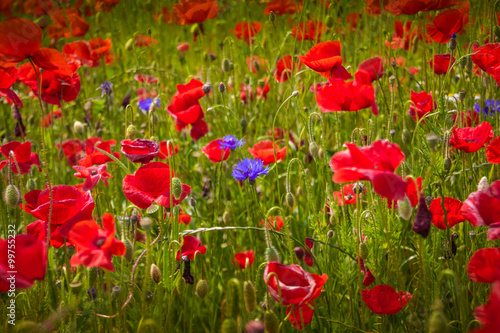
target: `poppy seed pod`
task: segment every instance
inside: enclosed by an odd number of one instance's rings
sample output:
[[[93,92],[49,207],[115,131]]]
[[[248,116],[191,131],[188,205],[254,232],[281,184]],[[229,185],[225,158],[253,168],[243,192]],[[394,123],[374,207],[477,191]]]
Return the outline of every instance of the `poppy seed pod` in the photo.
[[[126,137],[129,139],[134,139],[137,133],[137,128],[133,125],[132,124],[128,126],[126,132]]]
[[[142,218],[140,224],[142,229],[149,233],[152,226],[153,222],[149,217]]]
[[[21,195],[18,189],[15,185],[9,184],[6,188],[4,192],[4,199],[8,206],[12,207],[10,208],[15,208],[20,202],[21,204]]]
[[[280,258],[278,253],[274,247],[272,246],[271,246],[266,249],[265,257],[267,262],[280,262]]]
[[[408,221],[410,218],[411,217],[413,208],[410,201],[406,195],[405,196],[404,200],[398,202],[398,210],[399,214],[404,220]]]
[[[250,281],[245,281],[243,287],[243,291],[245,307],[248,313],[250,313],[254,311],[256,307],[257,303],[256,301],[257,299],[255,288],[252,282]]]
[[[238,328],[237,324],[235,320],[231,318],[227,318],[223,321],[221,329],[221,333],[231,333],[238,332]]]
[[[292,208],[293,208],[293,207],[295,203],[295,199],[292,193],[290,192],[288,192],[285,197],[285,201],[288,206]]]
[[[195,292],[195,293],[199,298],[204,299],[207,295],[209,292],[209,288],[208,284],[206,280],[199,280],[196,285]]]
[[[463,102],[465,98],[466,94],[466,91],[464,90],[460,90],[459,94],[459,98],[460,102]]]
[[[410,145],[412,139],[410,131],[406,128],[404,128],[402,132],[401,139],[402,137],[402,142],[406,145]]]
[[[238,279],[234,278],[233,278],[228,281],[226,289],[226,304],[227,316],[229,317],[236,318],[239,312],[239,306],[238,308],[239,301],[239,297],[238,299],[239,293],[240,283]]]
[[[161,272],[159,268],[155,264],[151,264],[150,269],[150,274],[151,278],[156,284],[160,283],[161,279]]]
[[[126,252],[124,256],[124,257],[128,262],[132,262],[134,258],[134,253],[133,246],[129,239],[125,238],[123,242],[125,246]]]
[[[79,121],[75,121],[73,127],[73,131],[74,129],[75,134],[79,135],[83,134],[84,130],[84,124]]]
[[[279,332],[279,323],[278,319],[275,314],[271,311],[267,311],[264,315],[264,321],[265,327],[267,332],[271,333],[275,333]]]
[[[318,156],[318,152],[319,148],[317,144],[315,142],[311,142],[309,145],[309,151],[311,155],[313,158],[317,158]]]
[[[173,195],[176,200],[179,200],[180,196],[181,198],[182,190],[182,184],[179,178],[175,177],[173,177],[171,182],[172,192]]]

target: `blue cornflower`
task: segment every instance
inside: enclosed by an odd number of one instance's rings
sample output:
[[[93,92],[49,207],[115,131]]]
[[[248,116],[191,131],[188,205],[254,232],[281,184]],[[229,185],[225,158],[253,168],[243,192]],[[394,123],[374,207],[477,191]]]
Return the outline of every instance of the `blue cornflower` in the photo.
[[[474,106],[476,114],[481,112],[486,116],[493,116],[496,112],[500,113],[500,100],[488,99],[484,101],[486,106],[482,109],[478,103],[477,102]]]
[[[113,91],[112,88],[113,84],[107,81],[104,81],[96,90],[102,89],[101,99],[105,94],[110,95],[111,95]]]
[[[241,147],[245,144],[245,139],[238,140],[235,136],[231,135],[227,135],[229,136],[224,136],[223,139],[218,141],[220,145],[219,147],[221,150],[227,148],[234,150]]]
[[[263,175],[268,175],[269,167],[264,168],[263,161],[258,159],[245,158],[234,166],[232,175],[234,179],[243,181],[248,178],[251,185],[255,184],[255,180],[258,176]]]
[[[149,111],[153,105],[154,101],[150,98],[149,98],[138,102],[138,106],[142,111],[146,113],[149,112]],[[160,108],[160,99],[156,99],[156,104],[157,108]]]

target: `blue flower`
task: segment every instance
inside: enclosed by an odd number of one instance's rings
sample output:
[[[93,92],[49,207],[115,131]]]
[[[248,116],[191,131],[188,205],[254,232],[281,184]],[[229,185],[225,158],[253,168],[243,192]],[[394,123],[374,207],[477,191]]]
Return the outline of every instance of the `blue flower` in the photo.
[[[223,139],[218,141],[220,145],[219,147],[221,150],[227,148],[234,150],[241,147],[245,144],[245,139],[238,140],[235,136],[231,135],[227,135],[229,136],[224,136]]]
[[[269,167],[264,168],[263,161],[258,159],[245,158],[234,166],[232,175],[234,179],[243,181],[249,177],[249,184],[255,184],[255,180],[258,176],[263,175],[268,175]]]
[[[101,99],[105,94],[110,95],[111,95],[113,91],[112,88],[113,84],[107,81],[104,81],[96,90],[102,89]]]
[[[154,102],[153,101],[151,98],[149,98],[138,102],[138,106],[143,112],[148,113],[151,108]],[[156,99],[156,104],[157,108],[160,108],[160,99]]]
[[[476,114],[481,112],[486,116],[492,116],[496,113],[500,113],[500,100],[488,99],[484,101],[486,106],[482,109],[478,103],[477,102],[474,106]]]

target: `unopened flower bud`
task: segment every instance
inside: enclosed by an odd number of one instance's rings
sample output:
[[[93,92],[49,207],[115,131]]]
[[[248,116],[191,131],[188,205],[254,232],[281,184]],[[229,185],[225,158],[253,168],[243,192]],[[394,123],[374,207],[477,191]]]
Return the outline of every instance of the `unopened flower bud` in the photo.
[[[9,184],[6,188],[4,192],[4,199],[8,206],[12,208],[14,208],[18,206],[21,202],[22,198],[20,193],[18,189],[15,185]]]
[[[118,298],[120,296],[121,292],[121,287],[119,286],[113,286],[111,292],[113,298]]]
[[[327,233],[327,236],[329,239],[333,237],[334,233],[333,230],[329,230]]]
[[[471,231],[469,234],[469,236],[471,240],[475,240],[476,236],[476,232],[475,231]]]
[[[125,238],[123,242],[126,250],[124,257],[128,262],[132,262],[134,258],[134,251],[133,246],[130,240],[126,238]]]
[[[411,141],[412,139],[410,131],[406,128],[404,128],[401,135],[402,139],[402,142],[406,145],[412,144],[411,143]]]
[[[400,201],[398,201],[398,210],[399,214],[404,220],[408,221],[410,218],[411,217],[413,208],[412,209],[411,203],[406,195],[405,196],[404,200]]]
[[[266,249],[265,257],[266,255],[266,260],[268,263],[271,262],[280,262],[280,258],[278,253],[274,247],[271,246]]]
[[[144,230],[148,233],[149,233],[152,226],[153,222],[150,217],[144,217],[143,219],[142,217],[140,224],[143,230]]]
[[[359,247],[359,250],[361,258],[363,258],[363,260],[365,260],[367,259],[369,255],[369,251],[367,246],[365,242],[362,242]]]
[[[225,87],[224,83],[221,82],[219,85],[218,89],[220,93],[224,93],[226,89],[226,85]]]
[[[224,58],[222,62],[222,71],[226,73],[230,72],[231,70],[231,64],[229,59],[228,58]]]
[[[324,159],[325,155],[325,152],[323,148],[319,148],[318,152],[318,156],[320,159]]]
[[[190,197],[189,202],[192,207],[195,208],[197,203],[196,199],[194,197]]]
[[[207,95],[211,92],[212,88],[212,87],[210,82],[206,82],[208,83],[205,83],[202,87],[203,92]]]
[[[199,280],[196,285],[195,292],[195,293],[199,298],[204,299],[207,295],[209,292],[209,288],[208,284],[206,280]]]
[[[88,275],[89,287],[95,286],[94,285],[97,279],[98,273],[99,268],[97,267],[92,267],[88,269]]]
[[[160,283],[161,279],[161,272],[159,268],[155,264],[151,264],[150,269],[150,274],[151,278],[156,284]]]
[[[452,51],[453,51],[457,48],[456,35],[454,32],[448,44],[448,48]]]
[[[276,16],[273,11],[271,11],[269,16],[269,20],[272,22],[274,22],[276,20]]]
[[[242,118],[240,121],[240,125],[242,130],[242,133],[245,134],[247,129],[248,124],[248,120],[247,122],[246,118]]]
[[[326,21],[325,23],[327,28],[332,28],[334,23],[334,19],[329,15],[326,17]]]
[[[73,127],[74,132],[78,135],[83,134],[84,130],[84,124],[79,121],[75,121]]]
[[[266,330],[266,332],[273,333],[278,333],[279,331],[279,321],[275,314],[271,311],[267,311],[264,315],[264,322]]]
[[[429,145],[432,150],[435,150],[440,140],[440,138],[437,134],[433,133],[428,133],[426,136],[427,142],[428,140]]]
[[[182,194],[182,184],[179,178],[175,177],[171,179],[171,185],[173,197],[177,200],[179,200]]]
[[[459,98],[460,102],[463,102],[465,98],[466,94],[466,91],[464,90],[460,90],[459,94]]]
[[[181,276],[180,275],[177,279],[176,283],[176,287],[178,294],[182,294],[185,290],[187,285],[185,279]]]
[[[129,139],[134,139],[137,133],[137,129],[135,125],[132,124],[128,126],[126,132],[126,137]]]
[[[451,169],[452,163],[450,158],[448,157],[446,157],[443,161],[443,167],[445,171],[449,171]]]
[[[290,207],[293,208],[293,207],[295,203],[295,199],[292,193],[291,192],[287,192],[289,193],[286,193],[285,200],[286,204]]]
[[[311,155],[313,158],[317,158],[318,157],[318,153],[319,149],[318,145],[313,141],[314,142],[310,142],[309,147],[309,151]]]
[[[489,187],[488,180],[486,177],[482,177],[479,182],[477,187],[478,191],[482,191],[487,189]]]
[[[250,313],[254,311],[256,307],[257,303],[257,298],[255,288],[252,282],[250,281],[245,281],[243,287],[243,291],[245,307],[248,313]]]

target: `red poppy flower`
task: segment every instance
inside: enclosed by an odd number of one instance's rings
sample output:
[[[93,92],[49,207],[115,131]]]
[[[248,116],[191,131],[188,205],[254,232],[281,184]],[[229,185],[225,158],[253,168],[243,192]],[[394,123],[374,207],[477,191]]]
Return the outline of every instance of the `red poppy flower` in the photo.
[[[168,146],[168,149],[167,146],[167,141],[163,141],[161,142],[160,143],[160,151],[158,157],[161,159],[165,159],[169,158],[174,155],[178,153],[179,144],[174,146],[171,142]]]
[[[137,47],[150,47],[152,43],[157,44],[157,40],[154,38],[153,37],[141,34],[136,34],[134,37],[134,45]]]
[[[200,255],[206,253],[206,247],[201,245],[201,244],[200,240],[193,236],[187,235],[183,237],[183,241],[181,249],[177,252],[176,259],[180,261],[181,257],[188,256],[189,260],[193,260],[198,251]]]
[[[60,142],[56,144],[56,149],[62,149],[65,156],[67,160],[69,166],[72,166],[76,164],[85,148],[85,146],[80,140],[76,139],[70,139],[65,141],[63,141],[61,146]]]
[[[150,140],[140,139],[132,140],[125,140],[121,141],[121,151],[131,162],[136,163],[148,163],[159,154],[159,145],[155,142]]]
[[[48,223],[44,221],[40,220],[35,220],[37,221],[31,223],[26,226],[26,234],[34,236],[37,239],[45,242],[47,239]],[[65,239],[60,233],[61,225],[50,224],[50,236],[49,245],[55,248],[59,248],[62,246],[68,246],[73,245],[69,241],[65,240]]]
[[[187,52],[190,48],[190,44],[186,42],[180,44],[178,44],[177,49],[181,54]]]
[[[52,186],[52,197],[53,201],[51,219],[50,221],[51,225],[62,225],[60,232],[63,237],[67,237],[68,232],[75,223],[82,220],[90,218],[95,205],[90,192],[86,192],[83,194],[73,186],[63,185]],[[44,190],[34,190],[26,193],[24,197],[26,204],[23,209],[34,217],[49,223],[50,201],[50,196],[49,189]]]
[[[101,180],[108,187],[108,183],[107,178],[113,178],[106,170],[107,166],[105,164],[98,167],[88,167],[88,168],[80,166],[72,166],[78,172],[74,174],[75,177],[85,179],[85,181],[83,184],[82,191],[91,191],[97,184]]]
[[[442,12],[435,17],[432,24],[426,24],[428,33],[434,42],[443,44],[449,42],[453,33],[457,34],[462,31],[464,25],[468,24],[469,15],[464,13],[469,10],[467,5],[467,8],[460,8],[463,10],[454,9],[450,9]]]
[[[269,15],[272,11],[276,15],[292,14],[300,12],[302,9],[302,0],[273,0],[269,2],[264,10],[264,14]]]
[[[473,333],[498,333],[500,325],[500,316],[498,316],[498,310],[500,307],[500,283],[496,283],[492,285],[490,297],[487,304],[477,307],[474,311],[474,316],[483,326],[482,328],[477,330],[471,331]]]
[[[110,51],[112,47],[112,42],[110,38],[104,39],[100,37],[95,37],[88,41],[91,47],[92,53],[91,52],[92,67],[99,67],[101,58],[106,58],[106,63],[109,64],[111,55]]]
[[[381,14],[382,10],[382,8],[386,6],[388,4],[389,0],[382,0],[384,1],[376,0],[365,0],[367,12],[369,15],[376,16]]]
[[[77,61],[81,64],[89,67],[93,67],[93,61],[91,60],[92,54],[92,49],[90,43],[86,41],[82,40],[78,40],[70,43],[67,43],[63,46],[62,51],[68,58],[68,63],[72,63],[73,61]]]
[[[415,29],[411,30],[412,21],[407,21],[403,27],[403,22],[396,20],[394,23],[395,32],[394,33],[391,42],[385,39],[385,45],[394,49],[404,49],[408,51],[410,48],[410,44],[415,35],[416,37],[418,34],[421,40],[421,34]]]
[[[476,127],[468,127],[457,129],[457,126],[453,127],[452,131],[452,135],[450,138],[450,144],[457,149],[463,151],[467,153],[475,152],[482,148],[487,143],[493,139],[493,133],[491,124],[484,122]]]
[[[465,126],[470,127],[478,126],[480,118],[480,114],[471,110],[469,110],[465,113],[466,112],[460,112],[461,118],[462,121]],[[454,123],[457,122],[457,113],[452,114],[452,119]]]
[[[179,199],[175,199],[170,193],[171,183],[171,179],[175,177],[174,173],[167,164],[160,162],[152,162],[142,166],[136,171],[134,175],[126,175],[123,181],[123,190],[126,198],[138,207],[142,209],[148,208],[154,202],[163,207],[170,208],[171,204],[170,199],[174,205],[178,205],[191,191],[191,187],[182,183],[182,192]]]
[[[392,14],[397,16],[398,15],[406,14],[407,15],[413,15],[421,11],[429,11],[442,9],[451,7],[457,5],[459,2],[459,0],[421,0],[417,1],[413,0],[389,0],[385,8],[387,10]]]
[[[218,13],[218,5],[217,1],[207,0],[180,0],[180,2],[175,4],[173,8],[173,12],[176,17],[179,24],[182,25],[188,25],[196,23],[201,23],[208,19],[212,19],[216,17]]]
[[[404,155],[398,145],[385,140],[374,141],[371,146],[365,146],[359,149],[356,145],[349,143],[345,143],[348,150],[335,153],[330,160],[330,167],[334,173],[333,178],[333,182],[340,183],[362,180],[367,180],[371,181],[375,192],[384,197],[391,200],[403,200],[406,189],[406,182],[393,173],[404,159]]]
[[[455,61],[455,57],[451,57],[451,56],[451,54],[436,54],[433,59],[430,60],[430,65],[436,75],[441,75],[447,73],[450,68],[454,63]]]
[[[371,75],[367,72],[363,71],[358,71],[356,74],[356,79],[352,81],[345,81],[337,79],[329,79],[330,84],[317,93],[315,99],[321,111],[325,113],[339,111],[358,111],[370,107],[371,107],[373,115],[378,115],[378,110],[375,99],[374,89],[370,82]]]
[[[311,20],[306,22],[302,22],[296,25],[292,29],[292,36],[298,41],[310,40],[319,42],[321,36],[326,30],[326,26],[320,21],[315,20]]]
[[[361,191],[360,196],[364,193],[366,193],[366,188],[362,188],[364,187],[359,183],[352,183],[343,186],[342,191],[337,191],[333,192],[333,200],[337,200],[337,204],[340,206],[352,204],[355,204],[357,199],[356,198],[357,196],[355,192],[354,193],[354,188],[358,189],[359,188],[362,192]]]
[[[294,70],[299,70],[301,66],[301,62],[293,62],[292,60],[292,56],[290,55],[285,55],[279,59],[276,65],[276,69],[274,75],[275,78],[277,82],[281,83],[282,82],[286,82],[291,76]]]
[[[409,106],[409,115],[412,117],[414,121],[417,121],[428,113],[430,113],[433,109],[437,107],[437,103],[433,102],[432,93],[428,93],[424,91],[417,93],[412,90],[410,99],[413,103]]]
[[[275,148],[273,148],[273,142],[268,140],[257,142],[252,148],[248,148],[248,150],[252,155],[255,159],[259,159],[263,161],[264,166],[268,165],[277,161],[282,161],[286,158],[287,147],[282,147],[284,148],[279,149],[278,144],[275,145]],[[274,153],[274,152],[276,149],[276,159]]]
[[[311,301],[319,296],[323,286],[329,277],[325,274],[319,275],[305,271],[300,265],[286,265],[276,262],[269,262],[265,268],[263,277],[268,286],[268,290],[270,294],[275,300],[283,305],[295,305],[299,307],[306,303]]]
[[[376,57],[371,58],[364,61],[358,66],[358,71],[364,71],[369,74],[369,81],[372,82],[380,78],[384,75],[384,71],[382,58],[376,56]]]
[[[457,224],[466,220],[461,213],[462,205],[463,205],[461,201],[450,197],[445,197],[444,204],[446,211],[446,217],[448,225],[450,228]],[[432,214],[432,222],[438,229],[446,230],[447,228],[446,224],[444,220],[444,212],[442,206],[442,198],[437,198],[432,200],[432,202],[429,207]]]
[[[13,101],[17,105],[23,107],[22,101],[19,97],[10,87],[16,82],[18,75],[18,70],[14,67],[4,68],[6,69],[0,67],[0,97],[5,97]]]
[[[311,252],[314,245],[314,239],[306,237],[305,242],[306,247],[310,250],[308,250],[306,249],[304,257],[304,262],[310,267],[314,266],[313,265],[313,261],[312,254]]]
[[[95,222],[91,220],[86,220],[76,223],[69,232],[68,238],[76,248],[76,252],[70,259],[71,266],[76,267],[81,264],[87,267],[99,267],[111,271],[115,270],[112,263],[112,255],[123,256],[126,252],[124,243],[115,238],[115,225],[113,216],[106,212],[102,217],[102,221],[103,229]]]
[[[367,269],[365,275],[365,276],[362,283],[366,287],[370,286],[375,280],[375,278],[373,274],[371,273],[370,269]]]
[[[412,207],[414,207],[418,204],[419,200],[419,194],[421,190],[422,184],[422,177],[417,177],[416,181],[412,178],[411,177],[407,177],[405,183],[406,181],[406,189],[405,194],[406,196],[409,200]],[[397,209],[398,205],[397,201],[390,201],[389,199],[388,204],[388,208],[391,209]]]
[[[317,72],[322,72],[329,71],[335,67],[342,65],[341,48],[340,41],[329,41],[317,44],[310,49],[305,56],[299,56],[299,60],[308,67],[312,69]]]
[[[496,80],[498,86],[500,87],[500,43],[490,43],[482,46],[476,49],[471,57],[472,60],[477,66],[490,75]]]
[[[263,25],[259,22],[241,22],[236,24],[236,25],[233,32],[232,29],[230,32],[235,34],[238,40],[244,40],[248,45],[253,44],[255,34],[256,35],[261,30],[262,26]]]
[[[186,214],[179,214],[179,224],[182,223],[187,226],[190,224],[192,219],[190,215]]]
[[[221,139],[217,139],[212,141],[208,144],[206,146],[202,147],[202,151],[204,155],[208,157],[210,161],[214,163],[221,162],[221,160],[227,160],[230,154],[230,149],[226,147],[223,151],[221,148],[220,149],[222,140]]]
[[[470,279],[476,282],[485,283],[493,283],[496,281],[500,281],[500,248],[485,248],[476,251],[471,258],[467,266],[467,273]]]
[[[270,87],[266,77],[263,81],[259,81],[259,85],[257,87],[257,97],[260,98],[267,99],[267,94],[269,93]]]
[[[281,231],[282,226],[283,228],[284,223],[282,218],[278,216],[276,216],[270,217],[272,216],[268,217],[268,223],[265,223],[262,219],[261,221],[261,225],[265,226],[269,229],[276,229],[277,232]]]
[[[85,142],[86,155],[81,159],[80,159],[78,163],[80,166],[89,167],[95,165],[99,165],[104,164],[108,162],[114,162],[110,157],[99,151],[95,147],[105,151],[109,154],[113,155],[115,158],[119,159],[121,155],[117,152],[113,153],[111,151],[111,145],[115,145],[117,141],[110,139],[112,140],[104,141],[97,137],[93,137],[95,138],[86,139]]]
[[[0,293],[6,292],[11,289],[11,284],[15,283],[15,289],[25,289],[30,288],[34,285],[34,280],[43,280],[46,272],[47,256],[46,243],[41,241],[30,235],[19,234],[14,238],[0,239],[0,273]],[[12,264],[12,257],[8,255],[12,253],[12,244],[15,244],[15,259]],[[14,275],[15,279],[9,279]]]
[[[495,181],[491,186],[484,190],[471,193],[462,206],[462,214],[473,226],[489,226],[488,236],[488,240],[495,240],[500,238],[500,181]]]
[[[49,13],[52,23],[49,27],[49,37],[57,39],[64,37],[68,38],[77,37],[82,37],[86,34],[89,29],[89,25],[86,20],[82,18],[80,13],[78,9],[69,7],[65,9],[59,9],[51,10]]]
[[[296,329],[301,330],[309,323],[311,322],[313,317],[314,311],[310,306],[312,306],[311,302],[308,302],[303,305],[299,307],[300,306],[296,306],[290,305],[292,306],[287,307],[286,313],[290,322]],[[289,315],[290,311],[292,313]]]
[[[248,251],[240,252],[235,254],[236,264],[232,259],[233,264],[238,265],[241,269],[245,269],[247,266],[247,259],[248,261],[248,267],[251,267],[254,261],[254,251],[252,250],[246,250]]]
[[[378,285],[371,289],[362,289],[362,297],[364,301],[367,306],[373,313],[378,314],[385,314],[389,315],[396,314],[404,308],[408,302],[413,297],[410,293],[401,291],[397,293],[394,288],[390,286],[386,285]]]
[[[5,144],[0,147],[0,151],[7,160],[0,161],[0,171],[8,164],[10,168],[15,174],[28,174],[31,169],[32,165],[38,166],[39,171],[43,171],[41,170],[39,158],[37,153],[31,153],[31,145],[30,141],[26,141],[25,143],[21,143],[17,141],[12,141]],[[9,157],[11,153],[13,153],[13,157]]]
[[[493,164],[500,164],[500,137],[494,139],[487,145],[486,150],[486,155],[487,161]]]
[[[425,197],[424,197],[422,192],[420,193],[419,204],[417,210],[416,217],[412,228],[414,232],[418,233],[420,235],[424,238],[428,237],[431,227],[432,218],[432,214],[427,206]]]

